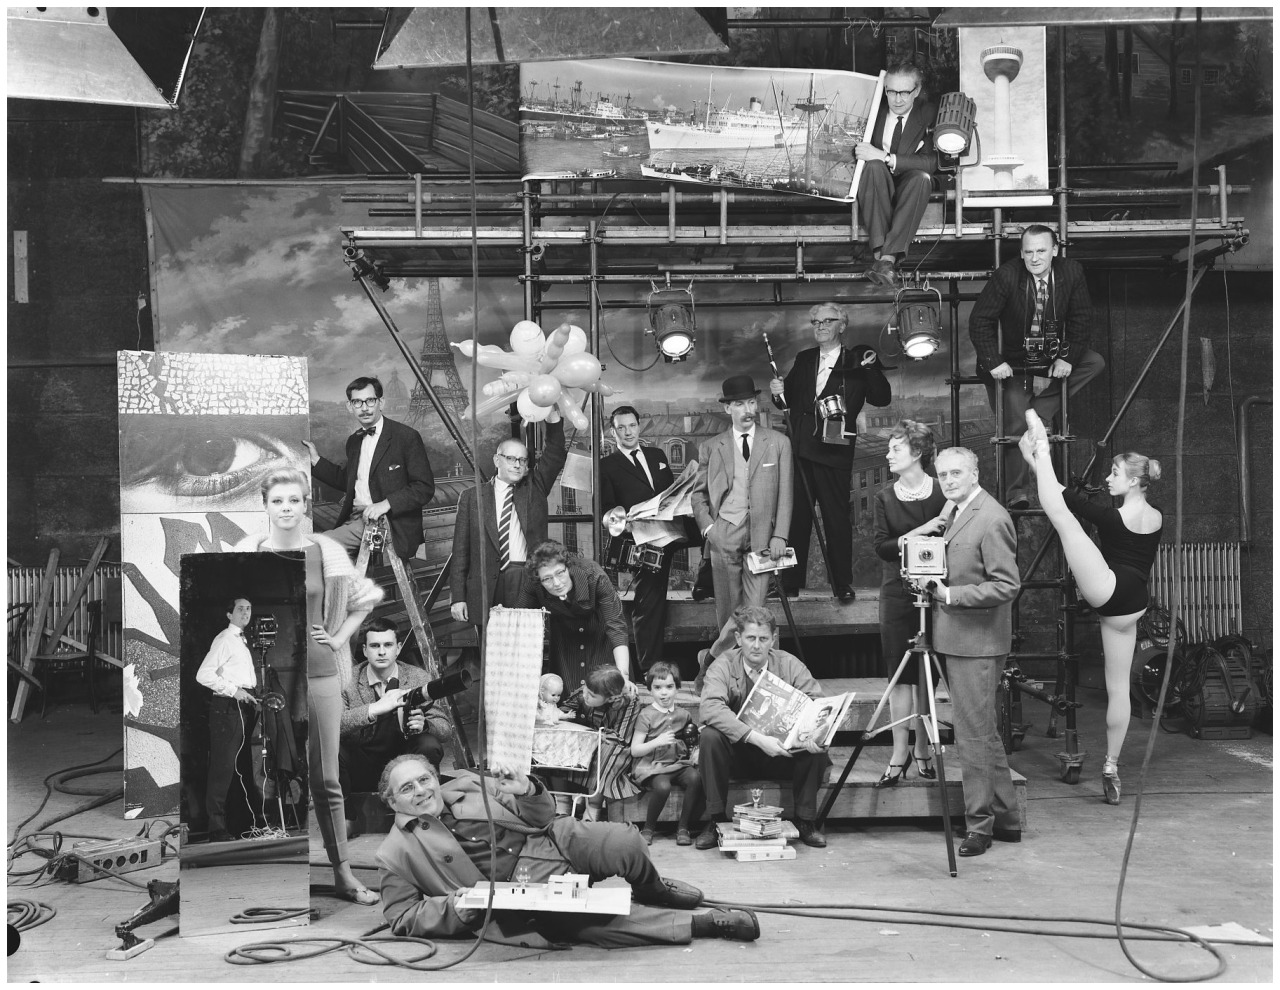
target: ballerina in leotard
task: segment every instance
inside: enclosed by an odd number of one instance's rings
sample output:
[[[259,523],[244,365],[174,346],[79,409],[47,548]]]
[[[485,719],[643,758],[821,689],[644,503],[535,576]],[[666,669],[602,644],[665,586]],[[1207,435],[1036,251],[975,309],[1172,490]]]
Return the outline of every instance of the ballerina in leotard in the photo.
[[[1138,622],[1148,606],[1147,582],[1162,534],[1162,513],[1147,502],[1146,488],[1161,476],[1159,461],[1131,452],[1116,457],[1106,481],[1109,494],[1125,499],[1119,509],[1094,505],[1076,493],[1066,492],[1056,477],[1044,425],[1033,409],[1026,412],[1028,428],[1018,446],[1034,472],[1041,506],[1057,532],[1069,567],[1081,594],[1099,616],[1107,692],[1107,754],[1103,770],[1103,795],[1108,804],[1119,804],[1120,786],[1117,765],[1130,718],[1129,682]],[[1087,536],[1076,515],[1093,523],[1099,531],[1101,549]]]

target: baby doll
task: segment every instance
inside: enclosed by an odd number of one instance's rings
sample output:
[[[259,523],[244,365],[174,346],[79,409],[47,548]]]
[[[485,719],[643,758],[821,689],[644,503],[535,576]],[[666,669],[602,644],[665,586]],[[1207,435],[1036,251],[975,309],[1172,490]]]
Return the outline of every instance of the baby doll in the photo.
[[[563,719],[571,718],[569,714],[560,711],[558,706],[563,692],[563,683],[561,678],[553,673],[546,673],[541,676],[539,683],[539,698],[535,722],[535,726],[554,727]]]

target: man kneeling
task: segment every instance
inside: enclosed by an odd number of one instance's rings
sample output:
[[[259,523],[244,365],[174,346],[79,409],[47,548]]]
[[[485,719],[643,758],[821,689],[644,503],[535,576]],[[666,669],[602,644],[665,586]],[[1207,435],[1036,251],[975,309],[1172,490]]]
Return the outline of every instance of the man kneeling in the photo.
[[[487,939],[542,948],[554,942],[582,942],[608,948],[655,944],[686,944],[693,938],[725,938],[751,942],[759,937],[759,923],[751,911],[716,909],[687,914],[702,903],[703,893],[690,885],[661,877],[649,859],[647,846],[634,826],[556,817],[554,801],[541,781],[516,770],[495,778],[464,769],[442,783],[434,768],[422,757],[410,753],[391,760],[383,773],[378,794],[396,814],[395,825],[377,852],[384,916],[395,935],[430,937],[468,936],[478,931],[485,912],[458,906],[462,890],[487,881],[509,882],[518,864],[528,870],[530,882],[540,883],[562,873],[587,874],[592,882],[619,875],[632,886],[633,905],[629,916],[612,916],[494,910]],[[491,845],[482,787],[487,791],[497,845]]]

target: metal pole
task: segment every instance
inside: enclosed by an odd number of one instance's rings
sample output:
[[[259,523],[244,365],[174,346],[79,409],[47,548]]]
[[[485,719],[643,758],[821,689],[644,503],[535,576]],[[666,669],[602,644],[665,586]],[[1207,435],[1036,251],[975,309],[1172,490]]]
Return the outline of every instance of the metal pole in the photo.
[[[603,545],[599,537],[604,511],[601,494],[599,438],[603,435],[600,397],[593,392],[591,404],[591,434],[590,438],[592,474],[592,513],[594,526],[592,540],[595,551],[595,558],[598,563],[603,561]],[[592,352],[599,360],[601,332],[598,295],[595,280],[589,282],[589,334]],[[598,243],[596,237],[596,220],[590,220],[588,237],[590,273],[593,279],[598,269]]]
[[[1064,26],[1059,26],[1057,34],[1058,46],[1058,169],[1058,175],[1062,177],[1067,175],[1066,112],[1066,31]],[[1061,254],[1065,257],[1067,248],[1068,216],[1066,182],[1062,182],[1062,190],[1059,195],[1058,211],[1059,215],[1059,237]]]

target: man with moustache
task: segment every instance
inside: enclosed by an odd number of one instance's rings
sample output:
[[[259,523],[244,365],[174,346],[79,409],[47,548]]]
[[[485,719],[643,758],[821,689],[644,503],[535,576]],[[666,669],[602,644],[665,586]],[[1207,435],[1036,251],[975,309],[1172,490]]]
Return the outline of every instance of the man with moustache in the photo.
[[[666,456],[659,448],[641,446],[639,416],[635,408],[625,405],[615,409],[610,418],[617,450],[600,461],[601,503],[606,511],[616,507],[626,509],[652,498],[673,484],[675,479]],[[636,658],[642,675],[656,662],[662,659],[662,645],[665,627],[668,583],[675,550],[669,547],[663,550],[661,568],[657,571],[637,570],[630,585],[633,595],[631,614],[632,635],[636,646]]]
[[[946,681],[951,695],[955,743],[962,772],[966,835],[959,849],[959,856],[981,856],[993,841],[1021,842],[1021,827],[1018,804],[997,723],[996,694],[1012,639],[1012,601],[1021,587],[1016,557],[1017,537],[1008,512],[979,486],[977,456],[967,448],[954,447],[941,450],[934,461],[942,493],[954,508],[945,530],[947,571],[946,582],[930,581],[927,586],[933,598],[933,642],[944,661]]]
[[[812,306],[809,316],[816,347],[800,351],[785,379],[772,379],[769,386],[775,406],[788,410],[791,440],[795,457],[793,508],[789,541],[797,553],[797,566],[782,572],[782,587],[794,596],[805,583],[815,502],[820,507],[835,598],[843,602],[854,600],[850,493],[856,445],[856,420],[866,402],[882,407],[891,403],[890,386],[874,349],[861,345],[842,347],[842,335],[847,326],[847,315],[840,306],[829,302]],[[819,407],[823,399],[839,396],[845,409],[843,413],[828,418]]]
[[[974,304],[968,329],[977,355],[977,374],[986,386],[991,409],[996,409],[997,380],[1004,380],[1004,429],[1007,436],[1018,438],[1025,430],[1025,412],[1032,407],[1047,425],[1061,411],[1060,379],[1066,378],[1069,395],[1073,395],[1105,370],[1105,359],[1089,347],[1092,311],[1084,270],[1079,263],[1060,257],[1057,233],[1046,225],[1032,224],[1022,232],[1020,258],[1011,260],[997,269]],[[1056,355],[1047,367],[1037,371],[1055,381],[1035,396],[1033,376],[1028,374],[1023,382],[1013,381],[1013,366],[1027,366],[1026,338],[1047,335],[1058,339]],[[1008,508],[1025,509],[1030,504],[1027,492],[1028,468],[1015,443],[1003,448]],[[1003,351],[998,344],[997,321],[1003,334]]]
[[[737,375],[724,380],[720,399],[731,419],[730,429],[700,445],[698,478],[691,499],[695,519],[711,556],[717,619],[722,633],[710,650],[702,653],[694,691],[701,690],[707,668],[732,642],[731,616],[741,604],[763,606],[768,592],[769,573],[753,574],[747,556],[754,551],[777,559],[785,555],[792,513],[793,471],[791,442],[785,435],[757,424],[759,391],[750,375]]]
[[[414,556],[423,542],[422,509],[431,501],[435,490],[433,472],[420,434],[411,427],[383,416],[383,385],[377,377],[360,376],[346,386],[348,407],[361,426],[346,441],[346,465],[340,466],[319,455],[312,441],[303,441],[310,454],[312,477],[344,493],[335,528],[326,534],[354,555],[363,540],[366,525],[388,516],[393,551],[404,561]]]

